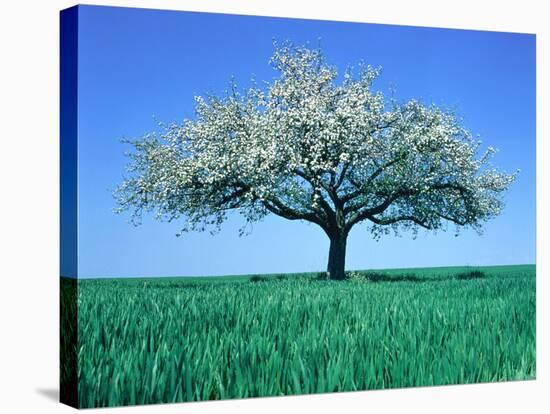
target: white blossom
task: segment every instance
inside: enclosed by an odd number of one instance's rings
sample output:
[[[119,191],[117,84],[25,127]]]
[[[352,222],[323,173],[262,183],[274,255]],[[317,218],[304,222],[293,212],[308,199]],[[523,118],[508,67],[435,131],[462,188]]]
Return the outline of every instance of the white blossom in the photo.
[[[499,214],[503,207],[501,196],[517,175],[497,171],[489,163],[495,151],[491,146],[478,157],[480,145],[455,114],[413,100],[403,103],[386,100],[382,93],[373,90],[372,85],[380,74],[380,68],[361,66],[356,76],[349,70],[341,83],[337,83],[337,70],[327,64],[321,51],[285,44],[276,47],[270,62],[280,76],[263,89],[255,86],[240,94],[233,83],[225,96],[196,96],[196,118],[165,127],[161,134],[151,134],[134,141],[127,177],[115,193],[120,211],[130,209],[137,223],[143,212],[154,211],[158,219],[173,220],[184,217],[183,231],[217,229],[224,221],[229,210],[237,210],[249,224],[271,213],[293,220],[306,220],[319,225],[332,238],[336,234],[346,234],[357,223],[366,222],[375,237],[403,229],[440,229],[448,222],[480,230],[483,222]]]

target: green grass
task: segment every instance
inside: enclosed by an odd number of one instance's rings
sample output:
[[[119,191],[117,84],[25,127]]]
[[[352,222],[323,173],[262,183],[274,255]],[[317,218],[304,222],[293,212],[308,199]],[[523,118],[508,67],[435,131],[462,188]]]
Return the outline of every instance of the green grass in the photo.
[[[359,390],[527,379],[535,378],[535,265],[474,268],[437,268],[376,271],[381,277],[375,280],[333,282],[316,280],[317,274],[269,275],[262,278],[256,275],[209,278],[169,278],[84,280],[78,281],[78,399],[80,407],[93,407]],[[476,271],[481,271],[482,277],[460,277]]]

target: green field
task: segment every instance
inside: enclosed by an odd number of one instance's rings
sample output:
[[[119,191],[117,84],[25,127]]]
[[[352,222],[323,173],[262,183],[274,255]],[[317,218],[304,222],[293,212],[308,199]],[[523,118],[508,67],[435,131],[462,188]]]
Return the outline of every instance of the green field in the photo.
[[[78,389],[76,397],[79,407],[94,407],[360,390],[529,379],[535,378],[535,303],[535,265],[474,268],[482,273],[482,277],[461,279],[458,275],[470,272],[473,268],[435,268],[380,271],[368,278],[335,282],[318,279],[316,274],[217,277],[213,278],[177,278],[62,280],[62,362],[62,387]],[[78,327],[69,321],[76,311],[67,306],[74,299],[78,300]]]

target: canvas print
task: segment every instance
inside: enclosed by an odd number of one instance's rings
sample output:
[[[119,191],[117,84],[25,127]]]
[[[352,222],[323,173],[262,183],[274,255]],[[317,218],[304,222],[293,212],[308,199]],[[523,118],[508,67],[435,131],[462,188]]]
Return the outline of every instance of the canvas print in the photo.
[[[79,408],[168,403],[535,379],[536,374],[535,227],[535,35],[529,34],[95,6],[77,6],[61,11],[61,371],[61,401]]]

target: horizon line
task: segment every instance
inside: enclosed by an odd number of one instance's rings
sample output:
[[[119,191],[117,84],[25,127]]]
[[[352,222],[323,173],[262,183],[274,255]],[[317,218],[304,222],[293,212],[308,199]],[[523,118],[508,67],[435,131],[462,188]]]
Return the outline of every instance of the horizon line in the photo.
[[[79,280],[117,279],[148,279],[152,278],[156,279],[171,278],[215,278],[236,277],[255,276],[253,275],[263,276],[293,274],[310,274],[324,272],[324,270],[319,270],[315,271],[291,272],[276,272],[260,273],[258,272],[248,273],[213,275],[170,275],[148,276],[75,276],[69,276],[59,275],[60,278]],[[536,266],[536,262],[534,263],[500,264],[476,265],[455,265],[433,266],[425,266],[394,268],[379,268],[357,269],[347,269],[346,272],[353,271],[371,271],[376,270],[381,271],[386,270],[403,270],[426,269],[463,268],[476,268],[499,267],[528,266]]]

